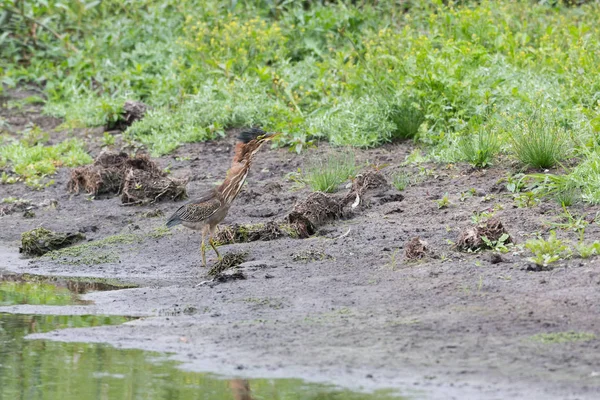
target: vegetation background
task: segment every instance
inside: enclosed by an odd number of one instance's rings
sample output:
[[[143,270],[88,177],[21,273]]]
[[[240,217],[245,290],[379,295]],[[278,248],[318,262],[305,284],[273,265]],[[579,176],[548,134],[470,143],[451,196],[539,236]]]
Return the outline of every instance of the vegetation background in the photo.
[[[227,128],[256,125],[285,134],[278,144],[299,152],[321,139],[340,146],[375,147],[391,141],[410,139],[422,145],[431,160],[448,162],[467,161],[480,168],[501,160],[514,161],[524,169],[555,169],[556,174],[530,175],[546,193],[577,193],[578,199],[600,204],[600,160],[598,151],[600,124],[600,6],[598,2],[524,1],[363,1],[359,2],[299,1],[132,0],[118,1],[0,0],[0,91],[28,84],[39,88],[40,96],[29,97],[20,103],[43,102],[45,113],[65,119],[61,129],[97,126],[113,127],[119,121],[125,99],[141,100],[152,107],[145,118],[125,130],[125,140],[146,146],[155,155],[166,155],[183,143],[207,140],[222,136]],[[42,187],[58,165],[74,166],[91,162],[84,143],[73,139],[50,146],[45,133],[33,127],[17,137],[5,133],[0,140],[0,166],[3,184],[25,179],[32,187]],[[0,119],[0,130],[9,131],[7,124]]]

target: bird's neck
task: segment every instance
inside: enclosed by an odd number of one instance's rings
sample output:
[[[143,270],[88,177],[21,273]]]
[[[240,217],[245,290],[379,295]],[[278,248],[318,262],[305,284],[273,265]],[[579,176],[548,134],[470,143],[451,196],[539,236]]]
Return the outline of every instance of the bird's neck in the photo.
[[[231,203],[239,193],[245,181],[249,171],[251,163],[250,159],[240,162],[234,162],[228,171],[224,182],[219,188],[219,190],[227,204]]]

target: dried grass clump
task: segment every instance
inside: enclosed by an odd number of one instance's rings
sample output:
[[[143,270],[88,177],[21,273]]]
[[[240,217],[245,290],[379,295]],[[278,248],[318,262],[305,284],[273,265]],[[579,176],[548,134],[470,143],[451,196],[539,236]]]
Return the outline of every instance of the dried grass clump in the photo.
[[[146,154],[139,154],[131,157],[125,153],[103,152],[97,158],[92,165],[75,168],[71,172],[71,177],[68,184],[68,188],[70,192],[78,193],[83,190],[89,194],[97,195],[122,193],[121,199],[124,204],[135,204],[152,203],[166,199],[174,200],[186,197],[186,180],[169,177]]]
[[[429,250],[428,247],[428,243],[424,240],[419,237],[413,237],[408,243],[405,248],[404,256],[408,260],[416,260],[424,258],[427,254]]]
[[[138,169],[130,169],[125,178],[122,189],[121,200],[123,204],[135,204],[152,203],[164,200],[179,200],[186,198],[186,186],[187,180],[169,177],[164,174],[160,174]]]
[[[503,234],[509,235],[508,239],[504,240],[503,244],[513,243],[512,239],[500,220],[494,217],[474,227],[469,227],[463,230],[459,235],[456,246],[459,250],[466,251],[474,251],[482,249],[490,249],[489,245],[483,239],[484,236],[491,242],[497,242]]]
[[[231,226],[221,226],[218,232],[215,236],[215,240],[221,245],[237,243],[243,243],[257,241],[270,241],[285,236],[290,236],[295,237],[293,230],[288,224],[279,224],[274,221],[270,221],[263,224],[251,224],[243,225],[235,224]]]

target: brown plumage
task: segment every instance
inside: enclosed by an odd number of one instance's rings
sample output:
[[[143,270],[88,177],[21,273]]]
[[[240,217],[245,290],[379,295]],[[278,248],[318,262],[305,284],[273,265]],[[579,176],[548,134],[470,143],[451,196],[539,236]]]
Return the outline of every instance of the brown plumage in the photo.
[[[169,219],[166,224],[168,228],[180,224],[188,228],[202,231],[201,251],[203,266],[206,266],[205,249],[205,237],[208,232],[210,244],[220,260],[221,257],[213,241],[212,237],[217,226],[226,216],[231,204],[242,188],[252,163],[253,157],[263,144],[276,136],[256,128],[241,132],[238,138],[231,166],[224,181],[221,185],[203,193],[196,199],[189,202],[180,207]]]

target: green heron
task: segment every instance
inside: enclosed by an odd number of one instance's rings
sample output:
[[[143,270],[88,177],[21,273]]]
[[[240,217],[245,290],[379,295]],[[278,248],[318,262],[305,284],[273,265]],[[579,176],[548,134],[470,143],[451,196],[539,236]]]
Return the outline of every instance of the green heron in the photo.
[[[205,249],[205,237],[208,232],[210,244],[220,260],[221,258],[212,238],[217,226],[226,216],[231,204],[241,190],[249,171],[254,156],[264,143],[274,138],[278,134],[268,134],[257,127],[241,132],[238,138],[232,163],[224,181],[221,185],[203,193],[198,198],[183,205],[170,217],[166,224],[167,228],[180,224],[194,230],[200,230],[202,234],[201,251],[203,266],[206,266]]]

